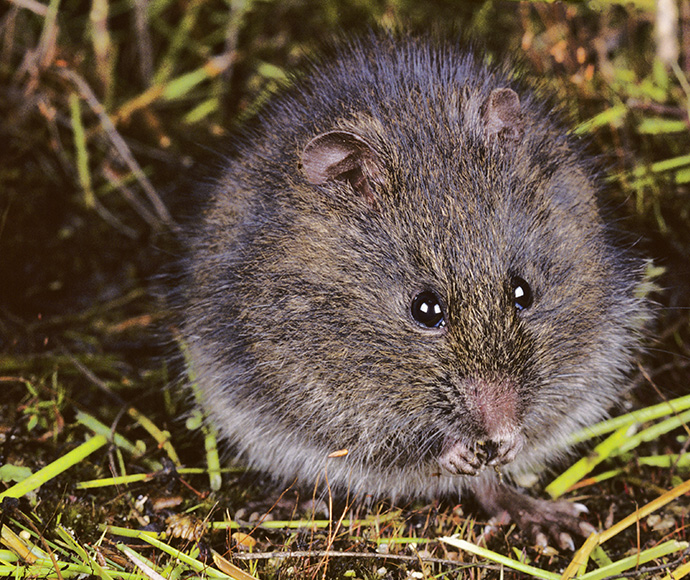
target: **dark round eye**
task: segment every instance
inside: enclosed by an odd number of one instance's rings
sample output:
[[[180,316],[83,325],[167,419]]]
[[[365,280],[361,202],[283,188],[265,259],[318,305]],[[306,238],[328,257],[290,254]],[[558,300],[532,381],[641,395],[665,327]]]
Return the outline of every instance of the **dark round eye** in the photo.
[[[434,292],[426,290],[420,293],[413,300],[411,306],[411,313],[414,319],[421,325],[428,328],[439,328],[445,326],[445,320],[443,310],[438,296]]]
[[[515,307],[519,311],[529,308],[533,302],[533,295],[532,290],[528,283],[521,277],[516,276],[511,279],[512,297]]]

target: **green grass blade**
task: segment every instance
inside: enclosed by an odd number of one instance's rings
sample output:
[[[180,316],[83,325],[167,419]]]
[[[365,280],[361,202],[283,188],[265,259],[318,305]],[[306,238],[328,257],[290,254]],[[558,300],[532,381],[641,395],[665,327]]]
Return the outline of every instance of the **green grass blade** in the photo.
[[[571,444],[575,444],[610,433],[633,421],[642,423],[680,412],[690,409],[690,395],[686,395],[681,397],[631,412],[627,414],[607,420],[583,429],[572,436],[570,440]]]
[[[630,437],[630,431],[634,424],[633,419],[630,422],[620,427],[611,435],[592,450],[592,452],[578,461],[549,484],[544,490],[554,499],[560,497],[570,489],[575,483],[579,481],[594,469],[593,468],[616,452]]]
[[[544,580],[559,580],[561,576],[520,562],[487,549],[458,538],[450,537],[442,537],[440,540],[454,547],[474,554],[493,561],[527,575]]]
[[[600,580],[621,574],[627,571],[635,568],[652,560],[657,559],[676,552],[684,550],[688,547],[688,543],[671,540],[652,548],[614,562],[609,565],[583,575],[579,580]]]
[[[54,478],[73,466],[98,449],[107,444],[108,439],[101,435],[96,435],[65,455],[4,492],[0,494],[0,499],[7,497],[19,498],[36,489],[41,485]]]

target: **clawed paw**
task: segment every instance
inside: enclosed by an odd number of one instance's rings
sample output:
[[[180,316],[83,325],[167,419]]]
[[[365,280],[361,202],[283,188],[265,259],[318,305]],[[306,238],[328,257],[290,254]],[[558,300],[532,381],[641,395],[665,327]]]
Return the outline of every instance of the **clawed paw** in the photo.
[[[446,441],[443,451],[438,459],[440,467],[453,474],[476,475],[488,466],[498,467],[512,461],[523,447],[524,441],[522,436],[518,433],[512,433],[507,436],[498,440],[475,441],[469,442],[463,439]]]
[[[575,550],[575,538],[580,539],[587,537],[596,530],[592,525],[580,518],[581,514],[587,509],[581,504],[576,504],[565,501],[553,501],[539,500],[523,496],[528,502],[529,506],[522,505],[519,509],[508,510],[510,517],[523,532],[536,546],[544,548],[550,545],[554,545],[564,550]]]
[[[577,543],[597,530],[591,525],[580,517],[589,510],[582,504],[564,501],[552,501],[533,498],[507,486],[500,485],[486,489],[484,497],[476,496],[492,516],[492,518],[483,535],[489,535],[495,530],[497,525],[506,523],[512,520],[529,540],[536,546],[542,548],[554,546],[564,550],[574,551]]]

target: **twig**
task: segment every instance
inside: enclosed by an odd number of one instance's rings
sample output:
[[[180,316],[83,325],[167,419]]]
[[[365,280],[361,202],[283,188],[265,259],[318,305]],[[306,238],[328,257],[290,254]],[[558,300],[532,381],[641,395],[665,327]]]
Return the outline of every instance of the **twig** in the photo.
[[[15,5],[20,8],[24,8],[40,16],[46,17],[49,7],[36,0],[8,0],[8,2]]]
[[[384,554],[368,552],[355,552],[324,550],[316,550],[314,551],[290,551],[286,552],[282,551],[254,553],[233,553],[231,558],[243,560],[251,560],[299,558],[345,558],[385,559],[404,562],[427,563],[459,567],[480,567],[490,569],[497,568],[493,566],[481,563],[464,563],[452,560],[436,558],[421,558],[416,555]]]
[[[132,154],[128,146],[113,124],[102,105],[86,81],[75,71],[65,68],[59,68],[58,74],[74,83],[92,110],[98,117],[104,130],[125,163],[136,177],[154,208],[160,220],[174,231],[179,230],[161,199]]]
[[[135,28],[139,58],[140,73],[142,80],[147,86],[150,84],[153,74],[153,51],[150,33],[149,33],[147,9],[148,3],[144,0],[133,0]]]

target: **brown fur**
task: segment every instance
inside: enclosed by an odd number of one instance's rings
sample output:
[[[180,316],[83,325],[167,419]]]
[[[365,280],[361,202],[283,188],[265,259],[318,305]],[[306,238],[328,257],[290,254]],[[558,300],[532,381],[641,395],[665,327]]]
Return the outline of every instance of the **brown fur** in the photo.
[[[461,50],[427,40],[353,42],[268,106],[253,131],[243,136],[237,158],[229,161],[192,243],[184,327],[207,412],[220,431],[252,465],[285,480],[315,481],[323,472],[329,452],[345,448],[349,454],[328,464],[329,481],[336,489],[390,496],[427,496],[469,488],[482,493],[496,488],[494,465],[508,476],[538,469],[560,452],[572,432],[603,417],[624,391],[622,380],[630,364],[645,306],[633,293],[641,267],[613,244],[597,203],[598,185],[589,159],[544,103],[505,68],[489,69]],[[438,294],[446,326],[426,329],[411,316],[411,301],[425,289]],[[511,282],[517,275],[531,287],[533,304],[521,311],[513,303]]]

